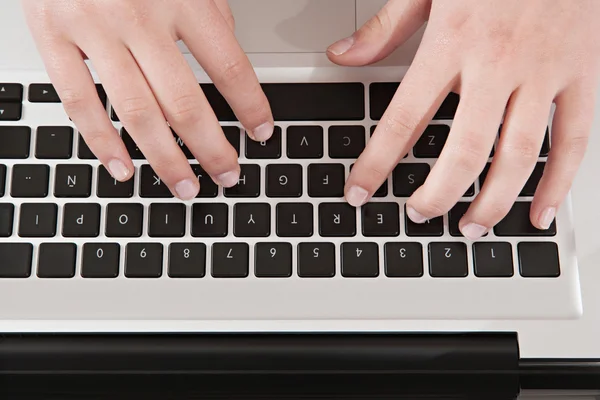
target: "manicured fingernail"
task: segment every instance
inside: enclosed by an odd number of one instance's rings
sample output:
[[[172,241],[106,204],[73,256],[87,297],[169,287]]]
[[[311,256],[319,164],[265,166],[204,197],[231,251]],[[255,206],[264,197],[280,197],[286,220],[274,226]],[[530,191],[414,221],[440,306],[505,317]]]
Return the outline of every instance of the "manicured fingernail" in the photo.
[[[328,52],[332,53],[333,55],[338,56],[342,55],[351,49],[355,42],[355,40],[353,36],[352,36],[345,38],[335,43],[328,48]]]
[[[267,141],[272,135],[274,130],[274,126],[272,123],[268,122],[261,125],[255,129],[250,133],[250,137],[258,141]]]
[[[240,175],[238,171],[229,171],[218,176],[217,179],[218,183],[222,186],[226,188],[229,188],[234,186],[238,184],[239,180],[239,175]]]
[[[357,186],[352,186],[348,191],[346,198],[347,202],[354,207],[359,207],[363,205],[367,202],[369,195],[368,191],[361,187]]]
[[[427,217],[424,216],[411,207],[407,207],[406,211],[409,218],[415,223],[419,224],[424,223],[427,221]]]
[[[480,224],[470,223],[463,227],[461,231],[464,236],[469,240],[474,241],[479,239],[484,236],[488,229]]]
[[[114,159],[108,162],[108,170],[114,179],[121,181],[126,179],[130,176],[130,171],[125,164],[120,159]]]
[[[553,222],[555,218],[556,214],[556,209],[552,207],[548,207],[550,208],[545,209],[543,213],[541,214],[539,222],[540,226],[545,230],[549,229]]]
[[[185,201],[190,200],[196,197],[199,191],[199,184],[197,180],[193,180],[187,179],[189,180],[184,180],[176,184],[175,189],[177,195],[180,199]]]

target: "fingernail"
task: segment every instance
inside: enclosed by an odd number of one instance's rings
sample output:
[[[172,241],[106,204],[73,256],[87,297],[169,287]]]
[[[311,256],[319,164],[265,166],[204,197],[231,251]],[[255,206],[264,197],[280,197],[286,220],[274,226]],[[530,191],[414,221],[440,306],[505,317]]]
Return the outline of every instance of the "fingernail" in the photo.
[[[424,223],[427,221],[427,217],[424,216],[411,207],[407,207],[406,211],[409,218],[415,223],[419,224]]]
[[[556,214],[556,209],[552,207],[549,207],[542,213],[539,222],[540,226],[545,230],[549,229],[553,222],[555,218]]]
[[[369,195],[368,191],[361,187],[357,186],[352,186],[349,190],[346,196],[347,202],[354,207],[359,207],[363,205],[367,202]]]
[[[481,225],[474,223],[470,223],[463,227],[461,231],[464,236],[469,240],[474,241],[479,239],[484,236],[488,229]]]
[[[354,36],[350,36],[335,43],[328,48],[328,52],[329,52],[336,56],[339,56],[345,53],[351,49],[355,42]]]
[[[272,123],[268,122],[261,125],[255,129],[250,133],[251,138],[258,141],[267,141],[272,135],[274,130],[274,126]]]
[[[237,171],[229,171],[218,176],[217,179],[218,183],[222,186],[226,188],[229,188],[234,186],[238,184],[239,180],[239,172]]]
[[[119,181],[124,180],[128,178],[130,173],[129,169],[120,159],[114,159],[108,162],[108,169],[113,178]]]
[[[184,180],[176,184],[175,189],[178,197],[182,200],[189,200],[194,199],[197,195],[199,191],[199,184],[197,180],[191,180],[187,179],[189,180]]]

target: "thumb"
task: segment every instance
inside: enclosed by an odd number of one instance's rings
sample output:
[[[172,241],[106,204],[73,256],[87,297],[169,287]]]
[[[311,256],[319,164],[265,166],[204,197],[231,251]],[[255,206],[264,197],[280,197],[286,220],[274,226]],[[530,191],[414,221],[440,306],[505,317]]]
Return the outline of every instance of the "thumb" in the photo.
[[[385,58],[406,41],[428,20],[432,0],[389,0],[387,4],[370,20],[351,36],[335,43],[328,48],[327,53],[330,60],[336,64],[348,66],[360,66],[375,63]]]

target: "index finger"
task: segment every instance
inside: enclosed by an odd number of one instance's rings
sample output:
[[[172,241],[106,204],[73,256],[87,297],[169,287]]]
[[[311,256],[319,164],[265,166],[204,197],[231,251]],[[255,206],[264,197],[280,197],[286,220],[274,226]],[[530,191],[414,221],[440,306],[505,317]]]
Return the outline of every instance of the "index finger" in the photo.
[[[454,85],[457,74],[446,66],[454,63],[439,63],[439,53],[435,53],[437,58],[431,57],[427,49],[422,47],[419,51],[413,64],[405,76],[388,108],[384,114],[365,150],[356,162],[347,182],[345,191],[347,201],[353,206],[358,207],[366,203],[389,176],[400,160],[412,148],[440,107]]]

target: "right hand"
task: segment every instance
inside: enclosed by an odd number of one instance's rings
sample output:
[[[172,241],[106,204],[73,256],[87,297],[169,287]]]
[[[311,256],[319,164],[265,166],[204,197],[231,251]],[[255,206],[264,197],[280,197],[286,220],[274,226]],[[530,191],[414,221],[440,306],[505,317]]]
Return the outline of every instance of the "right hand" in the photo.
[[[230,188],[238,183],[240,169],[236,151],[227,140],[191,69],[175,43],[181,38],[231,106],[237,117],[254,140],[265,141],[272,135],[274,123],[269,104],[249,61],[235,38],[232,15],[226,0],[22,0],[29,25],[50,77],[68,114],[90,148],[116,180],[125,181],[132,177],[134,166],[124,145],[98,98],[94,83],[84,58],[89,57],[123,125],[159,176],[176,197],[186,201],[195,198],[199,191],[199,183],[186,158],[174,139],[169,125],[173,128],[205,170],[217,184]]]

